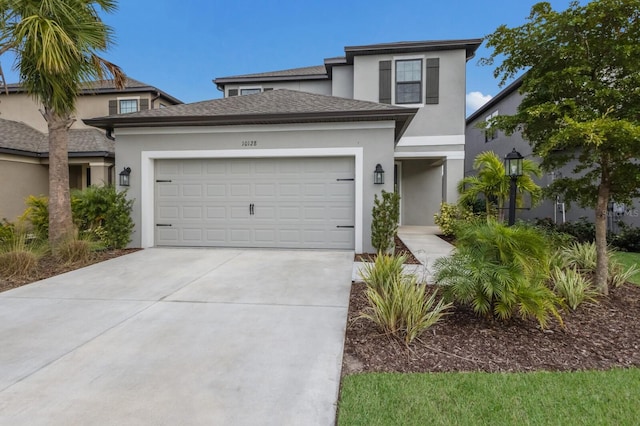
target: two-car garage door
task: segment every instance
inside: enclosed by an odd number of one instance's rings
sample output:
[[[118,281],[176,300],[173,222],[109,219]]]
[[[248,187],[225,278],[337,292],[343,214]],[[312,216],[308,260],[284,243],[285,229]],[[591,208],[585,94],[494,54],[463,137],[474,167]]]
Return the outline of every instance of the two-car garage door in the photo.
[[[155,179],[155,245],[168,246],[315,248],[354,249],[355,194],[353,157],[335,158],[315,157],[311,158],[265,158],[156,160]]]

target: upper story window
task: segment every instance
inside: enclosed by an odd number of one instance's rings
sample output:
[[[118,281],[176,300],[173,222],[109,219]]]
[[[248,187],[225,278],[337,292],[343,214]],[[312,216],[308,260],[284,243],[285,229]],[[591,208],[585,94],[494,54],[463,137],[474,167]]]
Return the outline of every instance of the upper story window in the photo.
[[[487,126],[484,131],[485,135],[485,143],[495,139],[497,138],[498,132],[496,128],[492,128],[490,123],[489,122],[491,119],[498,116],[498,111],[496,110],[486,117],[485,121],[487,122]]]
[[[422,102],[422,59],[413,59],[411,60],[398,60],[395,62],[396,66],[396,89],[395,104],[418,104]]]
[[[259,88],[243,88],[241,89],[240,90],[240,95],[248,95],[252,94],[261,93],[263,89]]]
[[[138,104],[138,100],[136,99],[121,99],[120,98],[118,108],[119,106],[119,112],[120,114],[136,112],[139,110]]]

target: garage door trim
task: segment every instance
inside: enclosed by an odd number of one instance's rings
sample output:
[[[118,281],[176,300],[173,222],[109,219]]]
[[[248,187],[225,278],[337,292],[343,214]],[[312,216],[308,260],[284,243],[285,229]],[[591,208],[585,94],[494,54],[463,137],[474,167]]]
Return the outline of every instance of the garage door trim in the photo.
[[[147,248],[155,246],[154,217],[155,196],[154,189],[155,173],[154,163],[156,159],[183,159],[226,158],[263,158],[286,157],[355,157],[355,253],[362,253],[363,247],[363,147],[345,147],[341,148],[275,149],[233,150],[196,150],[174,151],[141,151],[141,214],[142,218],[141,227],[141,246]]]

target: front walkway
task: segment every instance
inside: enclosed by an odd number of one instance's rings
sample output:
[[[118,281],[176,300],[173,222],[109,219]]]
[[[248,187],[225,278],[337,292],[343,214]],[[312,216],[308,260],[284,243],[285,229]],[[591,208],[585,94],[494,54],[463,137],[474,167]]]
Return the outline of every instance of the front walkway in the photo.
[[[354,252],[205,249],[166,249],[144,250],[6,292],[0,294],[0,425],[66,425],[331,425],[335,418]]]
[[[414,273],[422,282],[432,283],[433,264],[439,258],[448,256],[452,253],[454,246],[437,236],[440,231],[437,226],[401,226],[398,232],[398,236],[412,253],[422,263],[419,265],[405,265],[405,271],[408,273]],[[360,273],[363,264],[355,261],[352,276],[352,280],[357,282],[362,280]]]

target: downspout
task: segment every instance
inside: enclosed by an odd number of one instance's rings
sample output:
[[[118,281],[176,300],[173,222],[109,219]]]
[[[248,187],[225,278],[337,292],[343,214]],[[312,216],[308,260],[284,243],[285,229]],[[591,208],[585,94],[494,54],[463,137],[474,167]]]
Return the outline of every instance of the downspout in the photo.
[[[152,97],[151,100],[150,109],[155,109],[154,106],[154,102],[160,98],[161,96],[161,95],[160,91],[156,91],[156,96]]]

